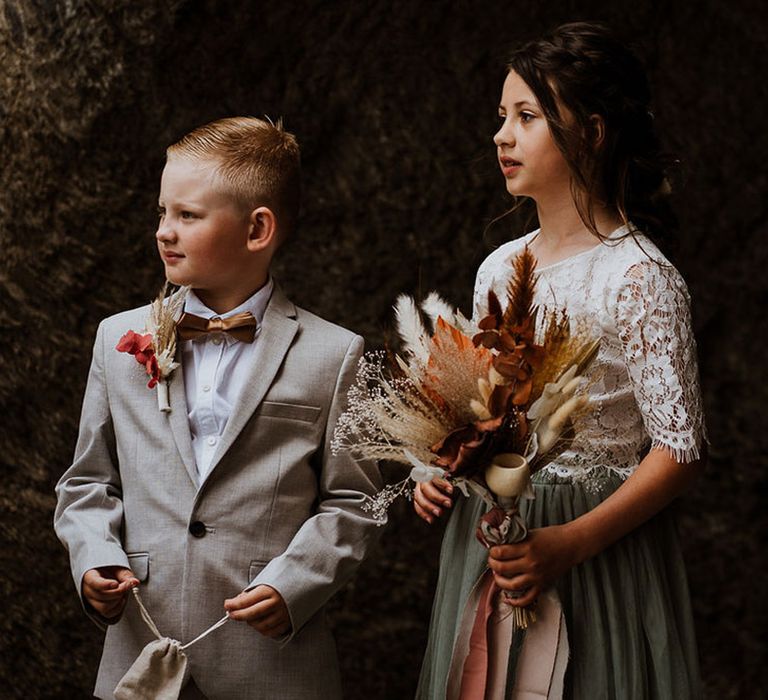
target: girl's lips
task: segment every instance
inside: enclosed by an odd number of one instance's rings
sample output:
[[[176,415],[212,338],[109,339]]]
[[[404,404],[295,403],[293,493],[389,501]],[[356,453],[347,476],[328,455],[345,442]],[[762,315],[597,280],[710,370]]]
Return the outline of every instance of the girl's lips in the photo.
[[[502,172],[506,177],[510,176],[518,172],[521,167],[523,167],[521,163],[513,161],[501,161],[500,163]]]
[[[184,256],[180,254],[164,251],[160,254],[165,262],[174,262],[183,259]]]

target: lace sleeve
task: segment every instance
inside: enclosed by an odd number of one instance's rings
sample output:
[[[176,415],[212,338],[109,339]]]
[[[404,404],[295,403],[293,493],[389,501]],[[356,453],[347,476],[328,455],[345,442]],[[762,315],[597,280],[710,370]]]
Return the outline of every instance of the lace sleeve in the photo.
[[[626,272],[618,296],[615,311],[617,328],[634,394],[653,448],[667,449],[679,464],[699,459],[702,441],[706,439],[696,356],[696,348],[690,320],[690,300],[684,280],[673,266],[649,260],[633,264]]]
[[[477,273],[474,288],[472,312],[472,317],[475,323],[476,323],[487,314],[488,299],[488,293],[492,280],[492,275],[489,269],[489,259],[486,259],[480,266]]]

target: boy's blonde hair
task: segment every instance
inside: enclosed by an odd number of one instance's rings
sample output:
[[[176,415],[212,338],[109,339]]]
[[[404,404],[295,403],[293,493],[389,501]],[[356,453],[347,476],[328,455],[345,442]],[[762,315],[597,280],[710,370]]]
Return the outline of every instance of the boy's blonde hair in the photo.
[[[261,206],[270,207],[277,219],[279,238],[283,239],[295,229],[300,203],[300,153],[296,138],[282,128],[282,119],[274,123],[252,117],[233,117],[215,121],[195,129],[167,149],[166,154],[169,160],[174,157],[215,160],[218,164],[217,173],[228,192],[234,196],[241,205],[251,210]]]

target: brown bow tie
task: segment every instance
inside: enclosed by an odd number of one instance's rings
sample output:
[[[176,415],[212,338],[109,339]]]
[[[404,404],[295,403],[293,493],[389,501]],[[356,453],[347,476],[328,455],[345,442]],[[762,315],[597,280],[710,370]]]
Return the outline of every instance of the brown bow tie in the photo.
[[[226,333],[238,341],[249,343],[253,342],[258,323],[250,312],[242,312],[224,319],[217,317],[207,319],[188,313],[183,313],[176,326],[180,340],[187,340],[196,338],[204,334],[213,332]]]

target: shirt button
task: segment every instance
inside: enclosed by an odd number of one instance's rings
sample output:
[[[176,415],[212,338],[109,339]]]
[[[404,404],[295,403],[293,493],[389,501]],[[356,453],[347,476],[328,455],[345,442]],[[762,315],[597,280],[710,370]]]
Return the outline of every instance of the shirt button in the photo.
[[[222,340],[222,338],[218,336],[217,336],[212,339],[213,344],[217,345],[221,344]]]
[[[189,531],[193,536],[197,538],[201,538],[205,536],[206,532],[206,527],[204,523],[200,521],[193,521],[189,526]]]
[[[212,446],[216,444],[217,440],[215,437],[208,437],[206,441],[209,446]]]
[[[202,388],[203,391],[205,392],[209,392],[211,388],[209,385],[204,385]]]

